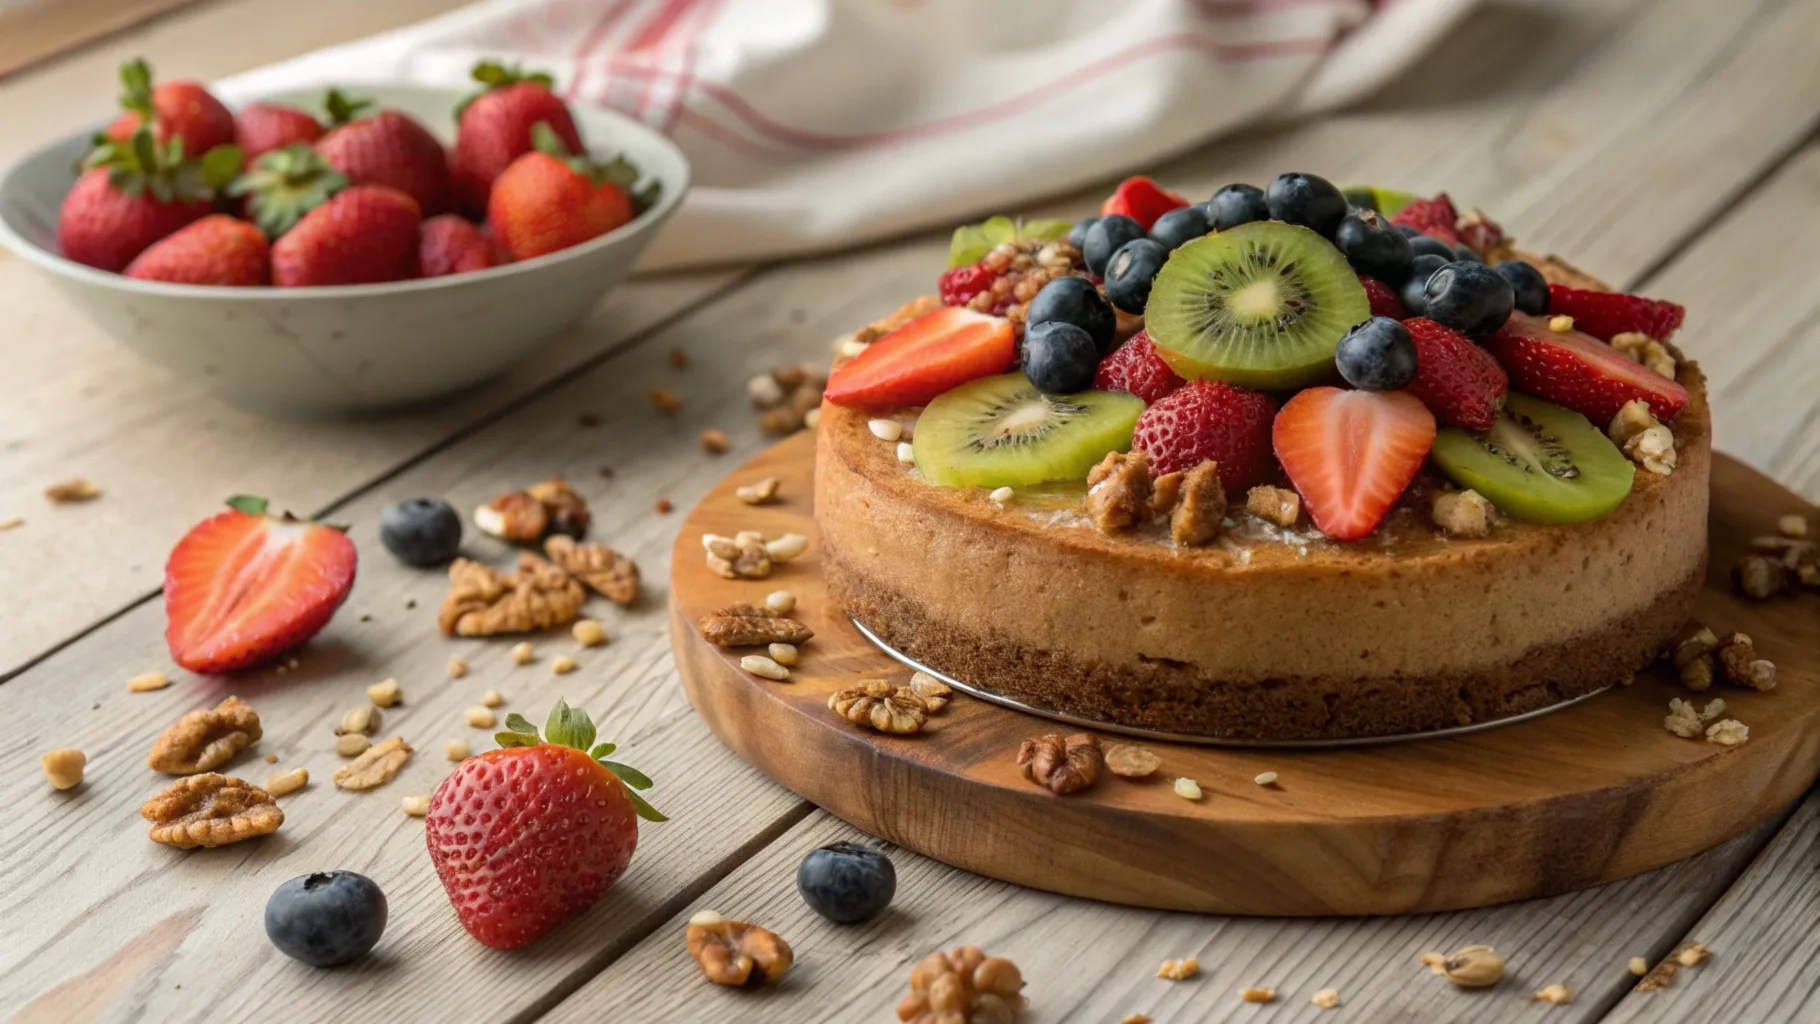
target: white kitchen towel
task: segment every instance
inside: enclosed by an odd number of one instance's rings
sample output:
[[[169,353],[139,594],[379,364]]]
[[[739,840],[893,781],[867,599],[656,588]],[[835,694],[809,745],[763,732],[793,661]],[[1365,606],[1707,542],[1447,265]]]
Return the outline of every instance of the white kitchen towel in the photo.
[[[554,72],[559,92],[575,102],[604,104],[642,119],[670,135],[692,162],[695,191],[641,265],[647,269],[763,258],[821,250],[996,212],[1014,212],[1031,199],[1138,169],[1239,126],[1309,115],[1363,97],[1413,62],[1468,11],[1475,0],[485,0],[435,19],[237,76],[220,85],[231,100],[305,86],[400,81],[430,85],[463,85],[477,59],[496,59]]]

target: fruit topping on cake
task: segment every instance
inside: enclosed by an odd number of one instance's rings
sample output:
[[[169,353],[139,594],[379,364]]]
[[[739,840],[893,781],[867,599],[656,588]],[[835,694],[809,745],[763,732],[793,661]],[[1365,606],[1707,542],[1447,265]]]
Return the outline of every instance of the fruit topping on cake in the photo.
[[[1450,246],[1462,242],[1455,230],[1458,215],[1452,202],[1445,192],[1431,199],[1413,199],[1403,206],[1391,219],[1393,224],[1407,226],[1424,235],[1437,239]]]
[[[1411,318],[1401,323],[1413,342],[1418,370],[1406,386],[1408,391],[1422,401],[1442,423],[1473,429],[1489,429],[1509,389],[1509,376],[1488,351],[1459,333],[1427,318]]]
[[[1122,391],[1135,395],[1149,404],[1155,403],[1186,383],[1158,354],[1147,333],[1141,330],[1101,362],[1091,384],[1095,390]]]
[[[1178,193],[1160,187],[1148,176],[1134,176],[1123,181],[1103,203],[1100,212],[1102,217],[1121,215],[1134,219],[1143,231],[1149,231],[1159,218],[1171,211],[1188,205],[1188,201]]]
[[[1341,339],[1335,355],[1336,367],[1344,380],[1357,389],[1375,391],[1394,390],[1408,386],[1417,373],[1417,352],[1409,331],[1398,321],[1385,317],[1373,317],[1356,326]]]
[[[1222,485],[1235,494],[1263,481],[1272,472],[1271,424],[1277,413],[1277,403],[1268,395],[1220,381],[1191,381],[1142,411],[1135,424],[1133,447],[1146,455],[1153,470],[1159,474],[1188,471],[1208,459],[1218,463]]]
[[[1532,315],[1543,315],[1548,314],[1551,300],[1548,280],[1531,264],[1522,260],[1506,260],[1497,264],[1496,268],[1510,283],[1513,289],[1514,309]]]
[[[1092,338],[1097,352],[1101,357],[1111,351],[1117,332],[1116,316],[1106,297],[1086,278],[1071,276],[1059,278],[1044,285],[1029,302],[1026,321],[1029,326],[1050,322],[1061,322],[1080,328]]]
[[[1339,189],[1326,179],[1306,173],[1293,172],[1279,175],[1265,188],[1265,201],[1271,219],[1289,224],[1308,227],[1319,235],[1331,239],[1348,212],[1348,204]]]
[[[1096,277],[1103,276],[1107,265],[1114,253],[1128,243],[1147,237],[1147,231],[1140,222],[1121,213],[1099,217],[1085,232],[1081,249],[1086,269]]]
[[[1225,231],[1242,224],[1265,220],[1270,216],[1264,190],[1250,184],[1233,184],[1222,187],[1208,201],[1213,230]]]
[[[1370,534],[1390,511],[1426,461],[1436,437],[1435,418],[1417,398],[1403,391],[1350,391],[1332,387],[1314,387],[1296,394],[1278,412],[1271,432],[1276,456],[1306,505],[1317,528],[1335,540],[1354,540]]]
[[[1383,281],[1402,281],[1408,277],[1414,254],[1409,237],[1371,210],[1351,212],[1341,220],[1334,234],[1334,244],[1360,275]]]
[[[1597,423],[1608,423],[1628,400],[1643,399],[1660,420],[1671,420],[1690,399],[1684,386],[1645,367],[1592,336],[1555,320],[1514,313],[1504,327],[1489,339],[1486,346],[1510,374],[1515,388],[1570,408]],[[1554,330],[1558,323],[1566,329]]]
[[[1512,393],[1487,432],[1471,432],[1455,427],[1443,427],[1434,440],[1433,461],[1454,482],[1487,497],[1499,510],[1515,518],[1544,523],[1572,523],[1596,519],[1616,508],[1631,491],[1635,469],[1608,437],[1579,413],[1521,393]]]
[[[1061,396],[1044,394],[1022,374],[1007,374],[973,381],[955,388],[930,402],[917,421],[912,444],[917,469],[933,484],[958,487],[1023,487],[1054,481],[1079,481],[1109,452],[1129,450],[1134,426],[1145,407],[1141,399],[1126,393],[1093,391]]]
[[[867,347],[860,355],[832,371],[824,395],[828,401],[861,409],[883,411],[922,404],[967,381],[1004,372],[1015,363],[1015,335],[1009,320],[961,307],[946,307],[918,318],[889,333]]]
[[[1395,291],[1385,283],[1369,276],[1361,275],[1359,280],[1366,293],[1372,316],[1400,320],[1410,315]]]
[[[1573,317],[1577,329],[1596,338],[1609,342],[1624,333],[1640,333],[1660,341],[1668,341],[1683,322],[1686,310],[1675,303],[1619,293],[1587,290],[1559,285],[1550,285],[1548,313]]]
[[[1424,311],[1427,318],[1474,338],[1482,338],[1499,329],[1509,318],[1514,307],[1514,290],[1509,280],[1495,270],[1481,263],[1462,260],[1443,265],[1428,278],[1424,286]]]
[[[984,222],[957,228],[950,242],[950,268],[938,278],[938,292],[943,303],[1006,317],[1021,325],[1028,302],[1050,281],[1083,270],[1079,248],[1064,239],[1069,230],[1068,222],[1051,220],[1015,221],[1006,217],[993,217]]]

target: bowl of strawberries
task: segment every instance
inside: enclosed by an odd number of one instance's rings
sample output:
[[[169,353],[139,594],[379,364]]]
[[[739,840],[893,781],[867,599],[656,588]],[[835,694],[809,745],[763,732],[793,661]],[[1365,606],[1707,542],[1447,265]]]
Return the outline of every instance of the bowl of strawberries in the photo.
[[[0,178],[0,243],[33,266],[77,308],[121,344],[243,407],[276,416],[321,417],[396,409],[461,391],[499,374],[583,316],[623,279],[689,188],[689,168],[681,152],[659,133],[613,111],[564,103],[545,77],[483,61],[471,89],[378,84],[277,94],[231,109],[197,82],[154,82],[142,61],[123,67],[123,112],[110,123],[64,138],[24,158]]]

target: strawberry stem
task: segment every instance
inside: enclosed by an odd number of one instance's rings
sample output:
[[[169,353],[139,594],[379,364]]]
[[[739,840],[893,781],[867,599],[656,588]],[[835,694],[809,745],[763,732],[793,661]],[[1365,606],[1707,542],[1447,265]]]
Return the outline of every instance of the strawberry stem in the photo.
[[[142,57],[123,64],[120,69],[120,77],[123,87],[120,105],[125,110],[140,114],[145,123],[149,124],[155,115],[152,92],[152,78],[149,66]]]
[[[332,126],[339,126],[347,124],[361,116],[365,110],[374,105],[371,99],[352,99],[338,89],[331,88],[326,94],[324,106]]]
[[[596,729],[585,709],[569,707],[565,700],[559,699],[545,725],[544,736],[540,738],[536,726],[517,712],[508,713],[505,722],[506,730],[496,734],[495,739],[501,748],[531,747],[546,743],[583,750],[623,783],[639,817],[649,821],[658,822],[669,820],[636,792],[654,786],[650,778],[629,765],[604,759],[617,748],[613,743],[594,744]]]
[[[248,515],[262,517],[266,515],[269,504],[268,500],[262,497],[243,495],[233,495],[225,502],[229,507]]]

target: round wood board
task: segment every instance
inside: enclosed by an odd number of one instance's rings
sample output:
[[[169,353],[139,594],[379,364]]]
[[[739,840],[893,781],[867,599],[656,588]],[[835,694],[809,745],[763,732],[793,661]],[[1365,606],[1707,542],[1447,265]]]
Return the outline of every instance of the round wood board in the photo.
[[[1023,779],[1014,754],[1025,738],[1072,728],[960,694],[917,735],[889,737],[850,724],[826,708],[828,695],[865,677],[907,681],[909,671],[865,640],[824,594],[811,511],[813,435],[804,432],[761,454],[725,480],[687,516],[672,561],[671,632],[678,667],[692,704],[725,743],[774,780],[869,833],[966,870],[1045,890],[1148,907],[1231,914],[1278,915],[1395,914],[1471,907],[1559,893],[1635,875],[1705,850],[1763,820],[1802,794],[1820,769],[1820,600],[1808,594],[1755,604],[1734,594],[1725,575],[1753,536],[1774,532],[1777,515],[1814,508],[1743,464],[1718,456],[1713,466],[1712,569],[1698,614],[1717,631],[1745,631],[1779,668],[1779,686],[1766,694],[1717,686],[1707,694],[1688,694],[1671,673],[1652,668],[1631,684],[1538,718],[1463,736],[1327,750],[1238,749],[1144,741],[1163,761],[1156,775],[1138,782],[1105,774],[1091,789],[1059,798]],[[717,649],[699,636],[697,619],[736,600],[757,603],[779,588],[797,596],[795,616],[815,629],[789,682],[772,682],[740,670],[741,649]],[[762,580],[724,580],[706,567],[699,536],[745,530],[809,535],[809,553]],[[1732,748],[1673,736],[1661,726],[1670,697],[1722,698],[1751,731],[1748,743]],[[734,488],[769,475],[782,479],[779,503],[754,508],[737,500]],[[1177,776],[1197,779],[1205,797],[1193,803],[1172,792]],[[1253,782],[1263,772],[1279,773],[1274,786]]]

